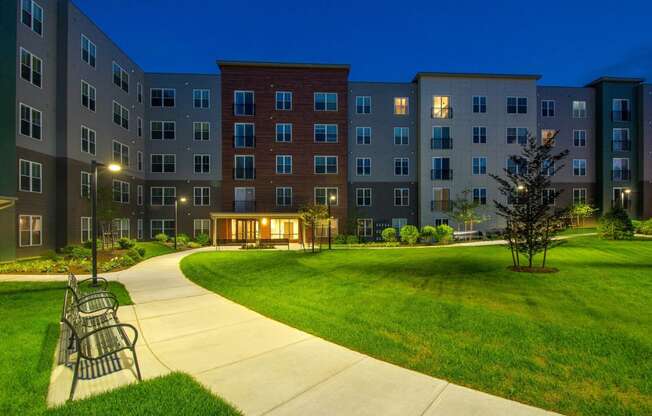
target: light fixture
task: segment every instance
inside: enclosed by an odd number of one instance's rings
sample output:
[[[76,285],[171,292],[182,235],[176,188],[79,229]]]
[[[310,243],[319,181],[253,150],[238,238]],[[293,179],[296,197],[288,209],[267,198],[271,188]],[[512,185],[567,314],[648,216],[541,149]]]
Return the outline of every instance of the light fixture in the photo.
[[[330,198],[330,200],[334,202],[336,199],[335,195],[331,195]]]
[[[262,225],[267,225],[268,220],[266,219],[268,218],[263,217],[261,221]]]
[[[525,189],[524,185],[518,185],[517,188],[517,190],[521,191]]]
[[[630,194],[631,193],[631,189],[626,189],[623,191],[627,194]]]
[[[108,170],[109,170],[113,172],[118,172],[122,170],[122,168],[120,165],[115,163],[112,163],[108,165]]]
[[[179,200],[180,202],[184,203],[188,200],[184,197],[181,197]]]

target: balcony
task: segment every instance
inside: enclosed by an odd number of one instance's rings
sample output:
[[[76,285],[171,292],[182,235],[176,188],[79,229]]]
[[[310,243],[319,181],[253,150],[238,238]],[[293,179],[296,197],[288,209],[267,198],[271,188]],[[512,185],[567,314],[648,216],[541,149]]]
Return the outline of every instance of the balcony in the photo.
[[[233,168],[233,179],[238,180],[251,180],[255,179],[256,175],[256,171],[255,168]]]
[[[611,176],[613,181],[629,181],[631,178],[631,170],[627,169],[614,169]]]
[[[431,200],[431,211],[449,212],[452,208],[452,205],[450,200]]]
[[[237,116],[251,116],[255,115],[255,104],[233,104],[233,114]]]
[[[450,169],[431,169],[431,179],[434,180],[452,180],[453,176],[453,171]]]
[[[631,140],[627,139],[628,140],[612,140],[612,151],[616,152],[629,151],[631,150]]]
[[[631,111],[627,110],[622,111],[612,110],[611,114],[612,116],[612,121],[630,121],[631,119]]]
[[[297,208],[294,204],[286,205],[276,205],[273,201],[269,202],[250,200],[236,200],[232,202],[232,211],[238,213],[256,213],[291,212],[296,212]]]
[[[452,149],[453,138],[432,138],[431,141],[431,148],[434,149]]]

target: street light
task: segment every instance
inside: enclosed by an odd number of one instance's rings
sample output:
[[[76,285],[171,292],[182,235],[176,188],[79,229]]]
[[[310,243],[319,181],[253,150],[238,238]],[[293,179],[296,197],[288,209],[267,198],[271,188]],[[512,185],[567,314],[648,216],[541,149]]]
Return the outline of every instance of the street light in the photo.
[[[622,190],[621,188],[621,206],[623,209],[627,209],[625,198],[625,195],[629,196],[631,192],[631,189],[626,189]]]
[[[328,199],[327,208],[328,206],[328,249],[330,250],[332,249],[331,244],[331,203],[335,201],[336,199],[335,195],[330,195]]]
[[[98,172],[100,167],[106,167],[111,172],[120,172],[122,169],[119,164],[113,163],[107,165],[100,163],[95,160],[91,160],[91,168],[93,179],[90,184],[91,190],[91,228],[92,240],[91,244],[92,252],[92,285],[97,287],[97,239],[98,235],[97,224],[97,199],[98,177]]]
[[[180,197],[182,198],[175,198],[175,231],[174,242],[174,246],[175,252],[177,249],[177,244],[178,224],[178,202],[184,203],[186,202],[186,198],[184,197]]]

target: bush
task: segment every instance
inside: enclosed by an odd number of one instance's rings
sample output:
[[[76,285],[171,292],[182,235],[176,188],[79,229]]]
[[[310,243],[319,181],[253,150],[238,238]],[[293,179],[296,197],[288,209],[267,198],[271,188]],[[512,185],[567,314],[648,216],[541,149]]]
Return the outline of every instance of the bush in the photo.
[[[195,237],[195,242],[201,246],[205,246],[209,245],[210,239],[209,235],[204,233],[201,233]]]
[[[92,254],[92,250],[84,247],[75,246],[72,250],[70,254],[70,257],[76,260],[82,260],[91,258]]]
[[[347,240],[347,236],[344,234],[339,234],[335,237],[334,242],[336,244],[346,244]]]
[[[41,257],[46,260],[53,260],[53,261],[57,260],[58,257],[55,251],[53,250],[47,250],[42,253]]]
[[[141,258],[145,256],[146,250],[144,247],[137,247],[135,248],[139,254]]]
[[[430,243],[435,236],[436,231],[435,227],[428,225],[425,226],[421,228],[421,238],[425,240],[426,242]]]
[[[627,212],[621,208],[615,208],[603,215],[599,220],[598,233],[602,238],[616,240],[629,239],[633,238],[634,228],[631,220]]]
[[[188,243],[188,247],[192,249],[201,248],[202,246],[203,245],[199,243],[194,241],[192,241]]]
[[[186,234],[182,233],[179,233],[177,236],[177,244],[182,246],[186,246],[190,241],[190,237]]]
[[[142,260],[142,256],[136,248],[132,247],[133,248],[129,248],[126,254],[128,256],[133,260],[136,262],[140,262],[138,261]]]
[[[156,235],[155,235],[154,239],[159,242],[164,243],[168,241],[169,239],[169,237],[164,233],[160,233]]]
[[[357,235],[350,235],[346,236],[346,244],[359,244],[359,239]]]
[[[636,221],[635,227],[635,231],[640,234],[648,235],[652,235],[652,218],[649,219],[644,221]]]
[[[410,225],[406,225],[401,228],[400,233],[401,242],[402,241],[410,245],[413,245],[417,243],[419,238],[419,231],[416,226]]]
[[[453,233],[454,232],[453,228],[445,224],[441,224],[435,228],[434,236],[437,242],[446,244],[452,241]]]
[[[134,247],[136,243],[135,241],[125,237],[123,237],[118,240],[118,246],[122,249],[130,249]]]
[[[388,243],[392,243],[397,241],[397,234],[396,229],[392,227],[388,227],[388,228],[383,229],[381,233],[382,240]]]

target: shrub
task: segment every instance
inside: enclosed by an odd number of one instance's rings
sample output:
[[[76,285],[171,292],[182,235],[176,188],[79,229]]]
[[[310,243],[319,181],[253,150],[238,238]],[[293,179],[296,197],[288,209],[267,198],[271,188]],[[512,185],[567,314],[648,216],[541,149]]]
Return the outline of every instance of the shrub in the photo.
[[[169,237],[164,233],[160,233],[156,235],[154,237],[156,241],[163,243],[167,242],[169,239]]]
[[[188,247],[192,249],[198,248],[202,247],[202,244],[199,243],[194,241],[192,241],[188,243]]]
[[[209,235],[204,233],[201,233],[195,237],[195,242],[201,246],[205,246],[209,245],[210,239]]]
[[[92,254],[92,253],[91,249],[83,247],[82,247],[77,246],[73,247],[71,252],[70,255],[71,258],[77,260],[82,260],[91,258]]]
[[[395,228],[393,227],[390,227],[383,229],[381,233],[382,240],[388,243],[392,243],[397,241],[397,233]]]
[[[634,230],[633,224],[626,211],[621,208],[615,208],[603,215],[599,220],[598,233],[602,238],[616,240],[629,239],[633,238]]]
[[[416,244],[419,238],[419,231],[416,226],[410,225],[406,225],[401,228],[400,233],[401,242],[402,241],[410,245]]]
[[[141,258],[145,256],[146,250],[144,247],[137,247],[135,248],[139,254]]]
[[[142,260],[142,256],[136,248],[132,247],[133,248],[129,248],[126,254],[126,256],[128,256],[133,260],[136,262]]]
[[[181,233],[180,232],[177,236],[177,244],[180,245],[185,246],[190,242],[190,238],[187,234]]]
[[[425,226],[421,228],[421,238],[430,243],[435,236],[436,231],[435,227],[428,225]]]
[[[358,236],[356,235],[349,235],[347,236],[346,237],[346,244],[357,244],[360,242]]]
[[[53,250],[45,250],[41,256],[41,257],[46,260],[57,260],[58,257],[55,251]]]
[[[339,234],[335,237],[334,242],[336,244],[346,244],[347,240],[347,236],[344,234]]]
[[[136,243],[135,242],[135,241],[125,237],[118,239],[118,246],[122,249],[130,249],[134,247]]]
[[[644,221],[636,221],[635,230],[637,233],[647,235],[652,235],[652,218],[649,219]]]
[[[453,228],[445,224],[441,224],[435,228],[434,236],[437,241],[441,243],[448,243],[452,241],[453,233],[454,232]]]

